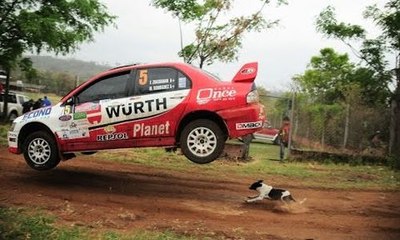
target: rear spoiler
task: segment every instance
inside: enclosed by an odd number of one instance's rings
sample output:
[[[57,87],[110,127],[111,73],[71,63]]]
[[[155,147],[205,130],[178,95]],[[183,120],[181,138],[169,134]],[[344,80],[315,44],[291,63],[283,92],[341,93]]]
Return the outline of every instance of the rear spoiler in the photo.
[[[234,77],[232,80],[232,82],[254,82],[255,79],[257,75],[258,69],[258,62],[250,62],[252,63],[248,63],[243,66]]]

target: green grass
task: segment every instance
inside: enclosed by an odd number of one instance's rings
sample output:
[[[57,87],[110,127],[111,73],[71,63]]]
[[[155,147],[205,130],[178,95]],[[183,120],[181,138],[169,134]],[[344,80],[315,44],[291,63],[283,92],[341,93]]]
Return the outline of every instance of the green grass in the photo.
[[[9,129],[11,125],[11,124],[0,123],[0,145],[3,146],[7,146],[8,143],[7,138],[7,134]]]
[[[163,231],[135,230],[123,234],[111,231],[98,230],[82,227],[68,227],[64,225],[57,224],[56,218],[43,213],[38,209],[6,208],[0,207],[0,239],[5,240],[20,240],[24,239],[39,240],[47,239],[58,240],[83,240],[87,239],[122,240],[146,240],[150,239],[159,240],[191,240],[196,238],[190,236],[180,235],[167,230]]]
[[[250,149],[251,162],[244,162],[224,160],[217,160],[210,164],[200,165],[192,163],[182,155],[174,153],[167,153],[161,148],[128,149],[122,150],[100,152],[92,157],[97,158],[131,164],[139,164],[157,168],[158,169],[176,171],[189,173],[192,172],[197,173],[201,172],[203,176],[207,176],[212,177],[216,175],[220,177],[229,177],[236,176],[249,177],[257,179],[276,179],[282,182],[301,184],[308,187],[321,188],[352,189],[375,189],[400,190],[400,173],[385,166],[380,166],[339,164],[314,162],[313,161],[291,162],[286,161],[282,163],[278,161],[279,150],[278,146],[268,144],[256,143],[252,143]]]
[[[54,226],[54,218],[46,215],[38,214],[36,209],[33,214],[21,209],[0,208],[0,239],[8,240],[30,239],[34,240],[49,239],[58,239],[62,240],[77,239],[81,239],[85,235],[84,231],[80,229],[75,227],[71,228],[58,228]]]

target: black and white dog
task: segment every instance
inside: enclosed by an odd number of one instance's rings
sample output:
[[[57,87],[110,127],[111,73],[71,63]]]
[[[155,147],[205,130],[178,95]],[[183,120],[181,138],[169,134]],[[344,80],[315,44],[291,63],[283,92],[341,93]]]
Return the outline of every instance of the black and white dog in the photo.
[[[245,201],[249,203],[257,201],[262,200],[265,198],[267,199],[274,200],[280,200],[285,203],[296,202],[296,201],[291,195],[289,191],[282,189],[273,188],[273,187],[263,183],[263,180],[260,180],[250,185],[249,189],[254,190],[256,190],[259,194],[258,196],[252,197],[247,197],[250,198]]]

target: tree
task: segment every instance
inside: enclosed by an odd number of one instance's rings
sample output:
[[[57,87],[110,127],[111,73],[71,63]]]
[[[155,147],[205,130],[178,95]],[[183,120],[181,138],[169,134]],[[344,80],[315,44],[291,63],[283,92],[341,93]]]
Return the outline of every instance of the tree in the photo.
[[[192,22],[196,25],[195,34],[196,39],[191,43],[185,46],[178,54],[183,57],[185,62],[192,63],[197,59],[201,69],[205,64],[209,65],[218,60],[224,62],[228,62],[237,59],[238,51],[242,45],[242,39],[245,32],[255,31],[258,32],[272,27],[276,25],[279,21],[268,21],[263,17],[262,12],[264,7],[272,1],[268,0],[261,0],[262,4],[259,10],[255,13],[249,16],[234,17],[225,21],[220,20],[224,15],[231,10],[234,0],[206,0],[202,1],[188,0],[153,0],[153,4],[157,7],[162,8],[167,10],[184,22]],[[278,4],[286,3],[286,0],[277,0]]]
[[[0,65],[7,71],[6,88],[6,94],[8,94],[9,77],[11,69],[16,66],[20,62],[22,54],[28,51],[40,53],[43,50],[55,52],[57,54],[65,54],[77,49],[78,45],[86,41],[92,41],[94,32],[101,31],[106,26],[112,23],[115,17],[106,12],[106,7],[97,0],[2,0],[0,3]],[[4,112],[7,112],[7,104],[5,100],[4,108]]]
[[[350,47],[358,58],[362,59],[366,68],[373,72],[375,81],[379,81],[385,83],[387,87],[394,82],[395,86],[390,98],[391,114],[389,152],[396,158],[396,164],[400,166],[400,62],[400,0],[389,0],[381,11],[376,5],[367,7],[366,11],[364,11],[364,18],[372,20],[381,31],[381,33],[377,38],[371,39],[367,38],[366,30],[358,25],[354,25],[336,21],[335,8],[329,7],[321,12],[317,20],[317,30],[321,32],[326,36],[339,39]],[[385,57],[391,54],[396,60],[396,65],[394,68],[389,66],[389,63]],[[356,49],[353,42],[355,40],[359,40],[362,44],[360,48]]]
[[[294,81],[297,82],[304,92],[308,93],[322,103],[331,104],[335,102],[343,100],[344,96],[343,92],[349,84],[349,77],[355,66],[349,62],[348,54],[342,54],[336,53],[332,48],[325,48],[320,51],[320,55],[312,57],[307,69],[303,75],[298,75],[294,77]]]
[[[390,92],[385,82],[379,81],[371,70],[363,67],[357,67],[355,64],[351,63],[347,54],[341,54],[336,52],[331,48],[325,48],[320,50],[320,55],[312,57],[307,69],[304,74],[295,76],[293,79],[300,87],[302,91],[309,94],[321,103],[330,104],[340,101],[349,102],[346,98],[346,94],[354,88],[359,88],[361,91],[362,99],[365,105],[379,106],[384,105]]]

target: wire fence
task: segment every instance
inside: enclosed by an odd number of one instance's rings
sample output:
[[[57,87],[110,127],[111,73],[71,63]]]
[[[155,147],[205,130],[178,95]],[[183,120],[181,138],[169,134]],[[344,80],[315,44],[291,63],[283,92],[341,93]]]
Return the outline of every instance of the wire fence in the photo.
[[[374,108],[363,105],[355,101],[348,103],[322,104],[317,104],[302,96],[293,95],[290,101],[290,108],[285,113],[280,115],[288,115],[291,119],[291,150],[306,152],[331,153],[341,155],[383,157],[387,155],[389,134],[388,128],[390,120],[390,108]],[[274,122],[279,121],[277,116],[271,116],[270,119]]]

